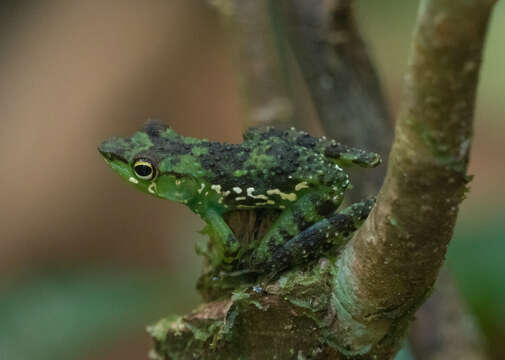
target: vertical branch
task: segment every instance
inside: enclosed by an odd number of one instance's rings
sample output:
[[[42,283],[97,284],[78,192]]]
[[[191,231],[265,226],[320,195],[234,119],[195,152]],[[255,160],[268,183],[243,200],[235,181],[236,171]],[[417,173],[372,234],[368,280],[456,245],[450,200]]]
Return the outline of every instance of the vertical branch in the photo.
[[[390,342],[396,341],[393,332],[402,332],[410,317],[430,292],[444,258],[448,243],[451,238],[459,204],[463,198],[468,180],[466,173],[471,136],[478,75],[489,17],[494,0],[423,0],[421,4],[406,81],[406,95],[395,127],[395,140],[384,185],[379,195],[377,204],[368,219],[345,249],[338,262],[339,270],[335,285],[339,318],[347,317],[348,321],[337,324],[336,331],[341,334],[342,346],[354,353],[366,352],[376,343],[373,351],[382,356],[394,347]]]
[[[378,152],[385,158],[388,154],[392,138],[392,123],[375,69],[371,61],[366,47],[357,29],[350,0],[291,0],[284,3],[287,16],[293,48],[321,122],[325,131],[330,137],[347,144]],[[351,195],[354,201],[366,195],[375,194],[379,189],[385,173],[385,166],[370,170],[355,169],[353,179],[354,190]]]
[[[230,31],[233,35],[237,59],[236,63],[243,93],[243,99],[245,107],[245,126],[260,126],[272,125],[280,127],[285,127],[290,124],[293,116],[293,105],[283,68],[279,46],[271,16],[271,0],[244,1],[236,0],[226,0],[218,1],[211,1],[226,18]]]

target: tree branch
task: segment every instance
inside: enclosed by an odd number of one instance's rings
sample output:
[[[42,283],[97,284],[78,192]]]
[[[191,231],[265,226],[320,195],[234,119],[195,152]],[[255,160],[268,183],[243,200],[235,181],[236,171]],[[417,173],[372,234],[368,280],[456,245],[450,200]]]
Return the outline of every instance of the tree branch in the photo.
[[[269,125],[280,127],[287,127],[294,116],[294,106],[286,79],[278,43],[284,41],[276,34],[274,24],[270,15],[272,8],[271,0],[244,1],[236,0],[209,0],[209,2],[218,8],[226,21],[235,41],[238,72],[242,89],[245,108],[245,125],[259,127]]]
[[[284,2],[284,10],[287,15],[292,46],[307,84],[320,120],[327,135],[343,143],[379,153],[385,158],[389,152],[392,140],[392,123],[375,69],[371,61],[366,47],[356,27],[351,0],[289,0]],[[350,195],[351,201],[357,201],[367,195],[376,194],[381,186],[385,172],[385,165],[374,169],[355,169],[353,175],[353,189]]]
[[[396,123],[394,144],[384,185],[379,195],[377,204],[368,219],[345,249],[338,261],[339,272],[335,284],[339,319],[348,319],[339,323],[335,330],[340,334],[341,347],[351,353],[373,353],[387,359],[398,342],[398,334],[402,333],[413,313],[427,297],[435,281],[451,237],[459,205],[466,191],[469,178],[466,174],[470,145],[475,98],[483,46],[490,13],[495,0],[426,0],[422,1],[407,74],[405,99]]]

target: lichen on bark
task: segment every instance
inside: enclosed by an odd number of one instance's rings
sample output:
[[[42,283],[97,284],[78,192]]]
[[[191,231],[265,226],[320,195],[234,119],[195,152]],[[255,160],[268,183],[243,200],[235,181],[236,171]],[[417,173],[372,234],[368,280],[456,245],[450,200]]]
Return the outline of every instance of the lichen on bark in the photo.
[[[215,359],[275,359],[340,359],[339,355],[334,351],[332,344],[336,341],[332,328],[334,320],[334,295],[332,292],[331,281],[337,271],[334,260],[320,259],[314,267],[302,268],[282,274],[279,279],[263,288],[247,285],[235,290],[229,298],[215,301],[204,305],[191,314],[172,320],[162,320],[148,329],[155,342],[155,354],[161,359],[192,359],[196,358]]]

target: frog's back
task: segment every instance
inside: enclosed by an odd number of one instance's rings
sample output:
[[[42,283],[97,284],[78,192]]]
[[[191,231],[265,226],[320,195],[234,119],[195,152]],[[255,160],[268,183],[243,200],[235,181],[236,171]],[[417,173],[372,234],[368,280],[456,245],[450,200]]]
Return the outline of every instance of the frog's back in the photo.
[[[339,168],[322,154],[292,141],[289,136],[282,136],[283,132],[273,129],[266,136],[260,132],[249,130],[244,136],[244,143],[239,145],[211,142],[205,143],[209,151],[199,156],[199,162],[207,175],[205,180],[213,189],[225,195],[225,204],[234,207],[251,207],[268,206],[279,207],[296,200],[301,191],[319,186],[335,187],[337,189],[336,185],[346,183],[347,175]]]
[[[273,128],[267,129],[249,129],[244,135],[244,142],[240,144],[230,144],[180,136],[171,130],[152,122],[147,125],[145,130],[150,139],[152,145],[147,151],[151,157],[157,158],[161,172],[191,178],[198,182],[198,196],[216,192],[221,195],[221,201],[231,209],[239,207],[280,207],[296,200],[300,193],[306,189],[323,186],[339,191],[348,184],[347,175],[314,146],[319,140],[305,133],[294,130],[281,131]]]

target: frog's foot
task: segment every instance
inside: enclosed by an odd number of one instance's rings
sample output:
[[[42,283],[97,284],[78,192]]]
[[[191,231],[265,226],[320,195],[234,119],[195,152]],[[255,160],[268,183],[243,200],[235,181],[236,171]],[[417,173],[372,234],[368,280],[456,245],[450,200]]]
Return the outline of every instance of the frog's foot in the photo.
[[[322,152],[329,158],[334,159],[338,163],[344,166],[348,165],[352,165],[369,168],[378,166],[381,162],[381,158],[378,154],[355,148],[349,147],[334,141],[335,140],[326,140],[321,142]]]
[[[253,250],[253,255],[243,260],[247,263],[243,268],[250,267],[252,258],[252,265],[268,263],[274,253],[278,248],[283,246],[293,238],[315,224],[333,214],[340,203],[342,198],[342,194],[333,192],[323,187],[318,188],[309,189],[294,202],[282,212]],[[253,268],[267,273],[270,269],[262,269],[253,265]]]
[[[277,274],[286,269],[320,257],[329,251],[334,251],[344,245],[351,237],[354,232],[368,216],[375,202],[375,199],[369,199],[364,201],[354,204],[326,219],[321,220],[295,236],[286,243],[275,249],[271,257],[266,261],[258,261],[259,258],[253,252],[251,268],[256,269],[260,269],[269,274]]]

